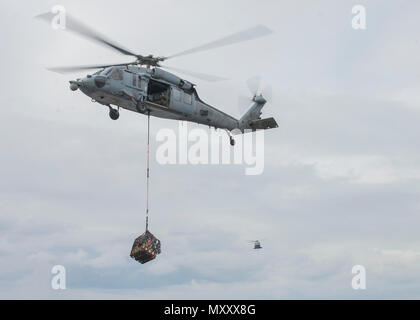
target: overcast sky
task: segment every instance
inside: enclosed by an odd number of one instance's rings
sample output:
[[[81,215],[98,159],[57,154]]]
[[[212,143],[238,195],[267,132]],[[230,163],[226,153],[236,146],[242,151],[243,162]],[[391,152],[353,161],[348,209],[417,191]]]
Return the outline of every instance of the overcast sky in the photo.
[[[0,298],[92,298],[165,299],[180,298],[227,299],[420,298],[420,200],[420,125],[420,3],[415,1],[312,1],[168,1],[6,1],[0,3],[1,116],[0,121]],[[276,33],[267,37],[225,48],[174,59],[167,65],[230,78],[226,82],[210,83],[191,78],[203,100],[234,116],[239,116],[238,96],[247,95],[246,79],[259,74],[273,90],[273,96],[264,109],[264,116],[275,116],[280,127],[265,134],[265,170],[261,176],[244,176],[244,166],[158,165],[153,156],[151,174],[151,230],[162,242],[162,254],[154,261],[141,266],[128,256],[134,239],[144,231],[146,117],[124,110],[118,121],[110,121],[106,107],[92,102],[79,91],[69,91],[68,81],[86,74],[62,75],[45,70],[48,66],[127,62],[126,57],[66,32],[56,31],[32,17],[50,10],[54,4],[62,4],[69,13],[127,47],[142,54],[170,55],[258,24],[264,24]],[[59,292],[51,288],[51,267],[62,264],[67,270],[67,289]],[[357,31],[351,28],[352,8],[356,3],[365,5],[367,12],[367,29]],[[367,273],[367,289],[355,291],[351,286],[353,265],[364,265]],[[152,139],[159,128],[178,128],[177,122],[152,118]],[[263,250],[253,250],[247,240],[263,238]]]

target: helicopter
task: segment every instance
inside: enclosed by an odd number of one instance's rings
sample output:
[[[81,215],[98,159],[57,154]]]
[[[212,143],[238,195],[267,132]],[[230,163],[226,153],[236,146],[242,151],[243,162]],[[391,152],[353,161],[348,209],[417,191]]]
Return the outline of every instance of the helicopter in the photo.
[[[262,247],[260,241],[261,240],[250,240],[247,242],[254,243],[254,248],[252,249],[262,249]]]
[[[260,25],[211,42],[167,57],[150,55],[145,56],[133,52],[112,41],[67,14],[65,29],[115,50],[124,55],[136,57],[134,61],[126,63],[102,65],[93,65],[47,68],[51,71],[62,73],[70,73],[87,70],[98,70],[84,77],[69,81],[71,91],[79,90],[93,101],[109,108],[109,117],[113,120],[118,120],[121,108],[145,115],[168,119],[192,122],[226,130],[229,135],[230,143],[233,147],[235,143],[232,132],[238,129],[240,134],[246,131],[264,130],[278,127],[276,120],[272,118],[261,119],[262,109],[267,102],[263,95],[255,93],[252,99],[252,104],[242,117],[237,119],[203,101],[198,95],[195,84],[163,69],[170,70],[208,81],[218,81],[226,79],[210,75],[188,71],[162,65],[161,63],[169,59],[207,50],[218,48],[245,41],[265,36],[273,32],[265,26]],[[44,13],[36,17],[45,21],[50,22],[53,17],[53,13]]]

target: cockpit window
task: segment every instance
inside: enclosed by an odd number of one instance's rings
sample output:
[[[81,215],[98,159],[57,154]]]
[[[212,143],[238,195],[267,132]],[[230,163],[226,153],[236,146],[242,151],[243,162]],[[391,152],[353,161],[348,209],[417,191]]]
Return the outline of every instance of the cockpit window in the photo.
[[[110,77],[112,78],[110,79],[118,80],[122,80],[123,78],[123,73],[121,69],[115,68],[114,68]]]

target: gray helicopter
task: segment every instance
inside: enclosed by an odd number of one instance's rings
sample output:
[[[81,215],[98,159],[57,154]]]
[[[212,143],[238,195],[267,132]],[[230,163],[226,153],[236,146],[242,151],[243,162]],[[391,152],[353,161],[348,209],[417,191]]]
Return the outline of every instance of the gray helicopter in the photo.
[[[262,247],[260,241],[261,240],[251,240],[247,241],[254,244],[254,249],[262,249]]]
[[[261,119],[261,111],[267,101],[262,95],[255,93],[252,99],[252,104],[248,110],[239,120],[204,102],[199,96],[193,83],[163,69],[169,69],[201,79],[211,81],[226,80],[219,77],[183,70],[161,65],[162,62],[168,59],[217,48],[265,36],[273,32],[269,29],[260,25],[231,35],[204,45],[166,57],[145,56],[134,53],[99,34],[67,14],[66,19],[66,30],[71,31],[77,34],[111,48],[125,55],[136,57],[135,61],[121,64],[95,65],[49,68],[49,70],[61,73],[69,73],[84,70],[99,70],[82,78],[70,81],[70,89],[74,91],[79,90],[96,102],[109,107],[109,115],[112,120],[117,120],[120,114],[119,109],[121,108],[146,115],[169,119],[193,122],[216,128],[224,129],[228,132],[232,147],[235,143],[231,132],[236,129],[243,133],[247,130],[262,130],[279,127],[273,117]],[[53,17],[53,13],[45,13],[36,17],[49,22]]]

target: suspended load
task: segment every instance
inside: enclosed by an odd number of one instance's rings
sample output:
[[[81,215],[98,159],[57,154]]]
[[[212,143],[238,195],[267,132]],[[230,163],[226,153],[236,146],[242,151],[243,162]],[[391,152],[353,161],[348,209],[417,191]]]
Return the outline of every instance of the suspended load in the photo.
[[[157,255],[161,253],[161,245],[160,240],[156,238],[153,234],[146,230],[146,232],[144,233],[135,240],[130,254],[131,257],[142,264],[143,264],[156,258]]]
[[[143,264],[156,258],[161,252],[161,244],[160,240],[155,237],[148,229],[149,223],[149,199],[150,159],[150,110],[148,113],[148,119],[147,150],[147,168],[146,175],[147,179],[146,190],[146,231],[135,240],[131,250],[130,257]]]

